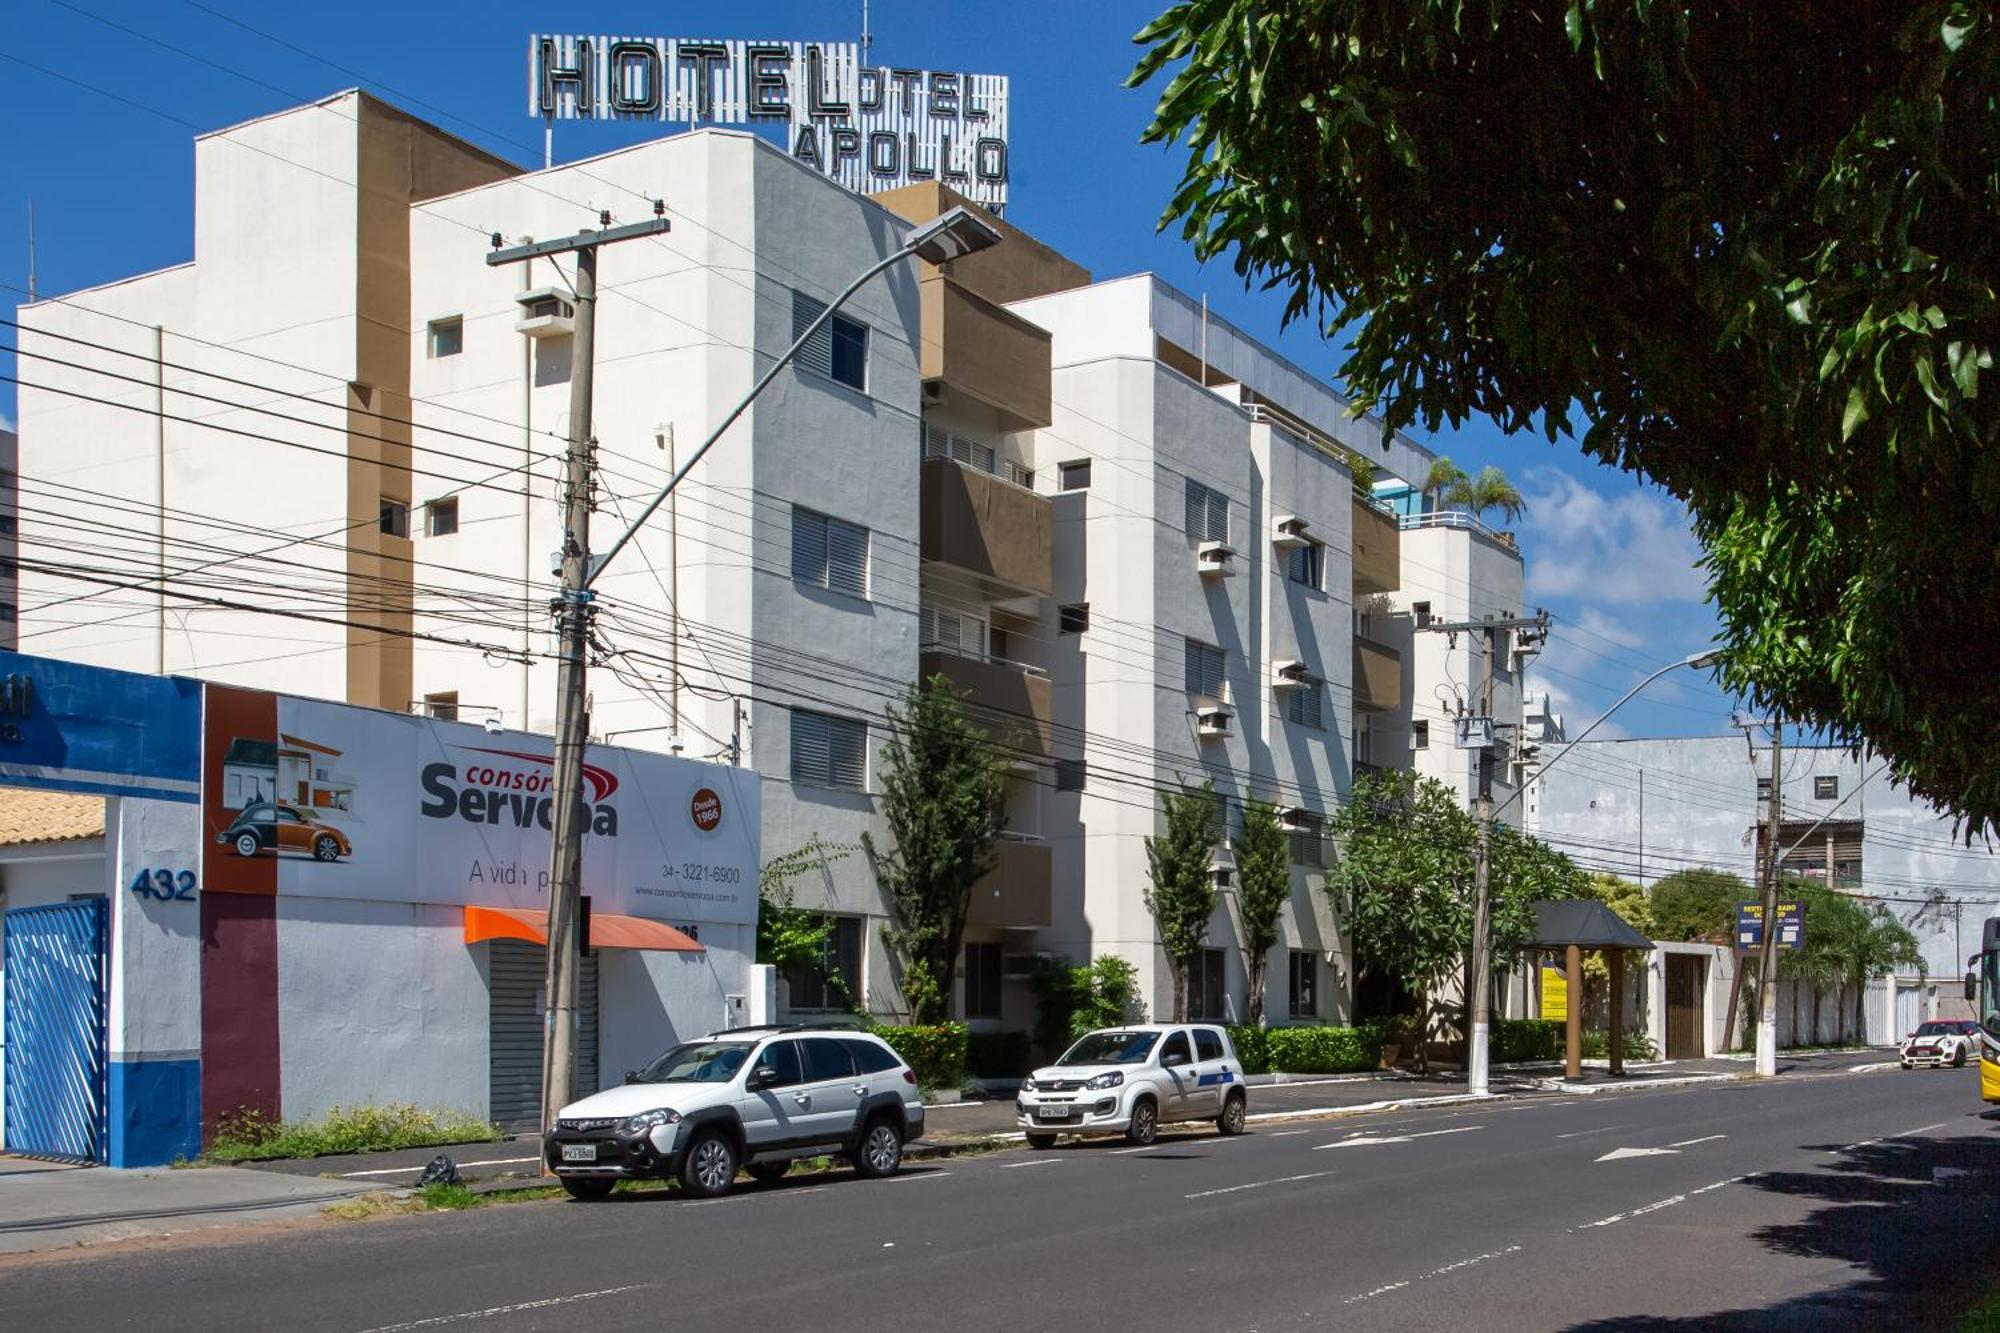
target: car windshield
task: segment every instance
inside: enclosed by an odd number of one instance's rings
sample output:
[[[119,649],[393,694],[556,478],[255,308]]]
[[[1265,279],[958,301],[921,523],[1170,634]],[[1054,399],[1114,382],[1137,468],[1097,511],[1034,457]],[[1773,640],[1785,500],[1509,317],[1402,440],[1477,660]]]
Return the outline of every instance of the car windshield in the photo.
[[[1938,1021],[1923,1022],[1916,1031],[1916,1036],[1931,1036],[1954,1035],[1961,1031],[1955,1024]]]
[[[639,1083],[697,1082],[724,1083],[730,1081],[743,1066],[752,1048],[752,1043],[737,1041],[706,1041],[684,1044],[668,1051],[636,1073],[633,1081]]]
[[[1147,1060],[1160,1034],[1148,1031],[1110,1031],[1089,1034],[1078,1041],[1058,1061],[1058,1065],[1138,1064]]]

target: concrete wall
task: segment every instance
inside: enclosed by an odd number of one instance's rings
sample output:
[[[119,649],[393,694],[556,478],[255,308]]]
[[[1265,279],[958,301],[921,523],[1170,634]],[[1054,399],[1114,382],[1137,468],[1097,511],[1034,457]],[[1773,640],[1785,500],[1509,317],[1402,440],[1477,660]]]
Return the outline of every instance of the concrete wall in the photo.
[[[201,943],[199,901],[143,898],[129,888],[141,871],[199,872],[202,830],[198,805],[128,798],[109,801],[106,811],[112,849],[98,871],[110,901],[109,1065],[107,1083],[110,1164],[127,1166],[156,1165],[200,1152]]]

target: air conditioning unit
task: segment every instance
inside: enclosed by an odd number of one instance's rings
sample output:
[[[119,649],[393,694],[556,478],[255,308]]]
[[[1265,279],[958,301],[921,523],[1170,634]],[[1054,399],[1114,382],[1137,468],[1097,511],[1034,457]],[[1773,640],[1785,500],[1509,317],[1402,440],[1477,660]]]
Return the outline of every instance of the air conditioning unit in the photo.
[[[1196,550],[1196,563],[1198,572],[1205,577],[1225,577],[1236,573],[1235,551],[1222,541],[1206,541],[1199,544]]]
[[[1274,686],[1279,689],[1295,688],[1309,686],[1315,683],[1315,678],[1304,661],[1296,660],[1283,660],[1274,663]]]
[[[1032,977],[1039,966],[1057,961],[1057,955],[1044,951],[1027,953],[1004,954],[1002,958],[1002,973],[1004,978],[1023,979]]]
[[[1206,738],[1221,738],[1229,735],[1234,710],[1227,705],[1219,703],[1209,703],[1197,708],[1195,713],[1197,735]]]
[[[1230,848],[1225,844],[1214,849],[1207,869],[1213,883],[1219,888],[1226,888],[1232,883],[1236,867],[1234,855]]]
[[[1292,549],[1308,545],[1312,540],[1308,533],[1309,525],[1306,519],[1295,515],[1281,515],[1274,524],[1273,545],[1281,549]]]
[[[568,336],[574,332],[574,304],[558,289],[550,286],[521,292],[515,298],[521,310],[515,326],[517,331],[533,338]]]

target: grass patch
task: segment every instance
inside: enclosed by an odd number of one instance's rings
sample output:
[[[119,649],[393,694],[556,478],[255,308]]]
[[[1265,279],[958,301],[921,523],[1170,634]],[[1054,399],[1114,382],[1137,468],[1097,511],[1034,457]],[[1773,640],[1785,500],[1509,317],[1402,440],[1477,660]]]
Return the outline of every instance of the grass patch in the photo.
[[[488,1201],[488,1197],[475,1192],[465,1185],[436,1182],[422,1187],[418,1197],[426,1210],[455,1211],[484,1206]]]
[[[299,1158],[468,1143],[497,1141],[504,1137],[498,1126],[453,1112],[433,1112],[409,1104],[391,1103],[384,1106],[334,1107],[324,1120],[309,1122],[274,1122],[247,1110],[222,1118],[207,1156],[212,1161],[227,1162],[279,1158]]]

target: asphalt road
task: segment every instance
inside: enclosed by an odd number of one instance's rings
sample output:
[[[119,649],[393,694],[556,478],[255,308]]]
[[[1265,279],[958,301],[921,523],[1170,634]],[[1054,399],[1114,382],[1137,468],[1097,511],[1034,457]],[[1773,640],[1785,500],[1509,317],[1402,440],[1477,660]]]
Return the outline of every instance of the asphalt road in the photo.
[[[1398,1112],[1335,1120],[1264,1123],[1240,1140],[1188,1135],[1139,1152],[1104,1143],[952,1160],[876,1183],[835,1172],[699,1203],[668,1195],[502,1205],[471,1212],[274,1228],[242,1243],[195,1243],[0,1264],[0,1327],[27,1329],[479,1330],[1028,1329],[1118,1326],[1161,1328],[1599,1329],[1938,1326],[2000,1271],[2000,1126],[1980,1118],[1974,1077],[1946,1071],[1833,1076]]]

